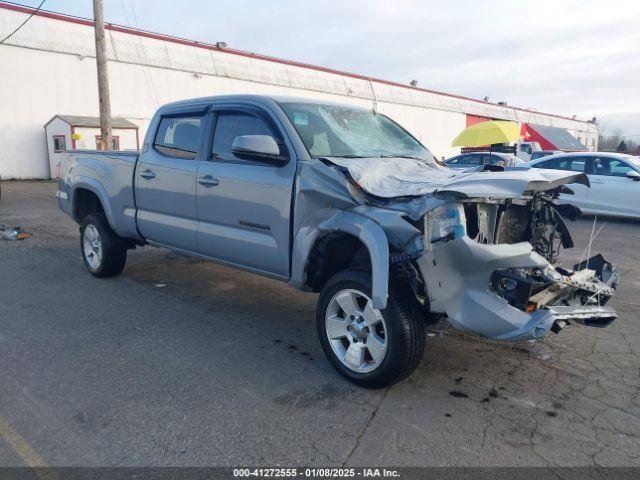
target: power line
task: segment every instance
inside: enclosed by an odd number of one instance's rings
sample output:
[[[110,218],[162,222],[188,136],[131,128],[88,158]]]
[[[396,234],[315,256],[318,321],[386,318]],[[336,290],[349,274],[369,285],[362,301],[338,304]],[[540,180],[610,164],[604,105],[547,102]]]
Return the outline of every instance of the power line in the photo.
[[[42,0],[38,7],[30,14],[28,18],[13,31],[0,41],[0,45],[5,43],[5,42],[22,28],[42,7],[46,0]]]
[[[159,107],[157,90],[153,81],[152,74],[149,68],[149,62],[144,45],[141,38],[139,37],[137,42],[134,41],[134,46],[139,57],[144,77],[147,84],[150,97],[156,109]],[[121,0],[121,5],[126,18],[127,22],[130,27],[135,23],[136,28],[140,29],[136,13],[131,0],[129,0],[129,5],[134,21],[132,22],[129,16],[124,0]]]

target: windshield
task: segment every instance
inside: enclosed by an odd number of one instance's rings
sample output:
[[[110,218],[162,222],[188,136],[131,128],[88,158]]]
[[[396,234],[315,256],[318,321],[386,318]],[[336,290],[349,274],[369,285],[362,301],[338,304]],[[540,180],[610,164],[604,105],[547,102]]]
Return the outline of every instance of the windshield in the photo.
[[[431,164],[435,162],[432,154],[405,130],[386,116],[367,110],[339,106],[303,103],[281,103],[282,108],[293,124],[310,154],[313,158],[324,157],[406,157],[419,159]]]
[[[638,169],[640,169],[640,156],[633,156],[626,159],[633,165]]]

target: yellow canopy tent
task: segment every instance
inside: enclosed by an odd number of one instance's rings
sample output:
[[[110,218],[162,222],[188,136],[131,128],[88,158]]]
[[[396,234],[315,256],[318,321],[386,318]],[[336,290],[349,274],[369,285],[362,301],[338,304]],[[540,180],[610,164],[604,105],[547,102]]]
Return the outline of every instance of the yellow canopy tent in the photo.
[[[520,137],[520,127],[517,123],[506,121],[487,121],[476,124],[465,129],[453,140],[452,146],[471,147],[476,147],[501,143],[508,143],[518,141]]]

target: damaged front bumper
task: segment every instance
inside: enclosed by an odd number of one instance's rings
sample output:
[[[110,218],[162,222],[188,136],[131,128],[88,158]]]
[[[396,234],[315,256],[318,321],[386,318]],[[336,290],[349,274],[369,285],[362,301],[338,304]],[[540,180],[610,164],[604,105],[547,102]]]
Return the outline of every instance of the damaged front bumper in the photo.
[[[557,332],[573,321],[588,326],[606,326],[616,319],[615,311],[605,305],[618,283],[618,275],[614,267],[599,256],[577,265],[574,270],[566,270],[552,265],[527,242],[512,244],[482,244],[466,236],[432,245],[417,262],[426,285],[429,312],[445,314],[453,327],[497,340],[520,341],[539,338],[551,331]]]

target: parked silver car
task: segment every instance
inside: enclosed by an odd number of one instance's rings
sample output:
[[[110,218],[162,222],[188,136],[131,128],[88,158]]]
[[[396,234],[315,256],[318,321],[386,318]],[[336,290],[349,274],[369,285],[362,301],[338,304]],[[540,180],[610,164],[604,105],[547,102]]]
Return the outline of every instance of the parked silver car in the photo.
[[[536,168],[570,171],[587,174],[590,186],[574,184],[569,187],[575,194],[561,194],[558,202],[567,203],[579,208],[584,214],[607,215],[632,218],[640,218],[640,157],[618,153],[598,152],[576,152],[553,155],[525,163],[525,165]]]
[[[448,159],[444,162],[446,167],[454,169],[470,169],[484,165],[496,165],[509,167],[524,163],[518,158],[512,154],[497,152],[470,152],[455,156]]]
[[[559,150],[540,150],[538,151],[533,151],[529,160],[527,161],[533,161],[547,156],[559,154],[563,153],[565,153]]]

